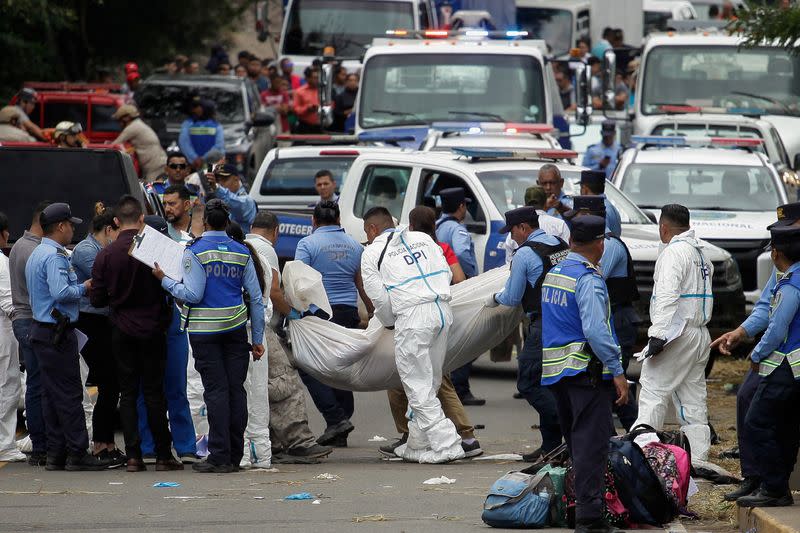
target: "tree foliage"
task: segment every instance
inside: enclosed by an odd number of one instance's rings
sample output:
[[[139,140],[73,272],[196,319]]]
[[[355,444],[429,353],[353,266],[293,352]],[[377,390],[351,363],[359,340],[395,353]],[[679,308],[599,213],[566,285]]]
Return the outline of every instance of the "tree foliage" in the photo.
[[[730,24],[729,30],[736,33],[741,33],[746,39],[746,46],[756,46],[764,42],[777,42],[781,46],[794,55],[800,55],[800,6],[796,2],[789,7],[770,7],[753,2],[749,2],[737,11],[737,19]]]
[[[241,15],[253,2],[245,0],[0,0],[0,44],[4,57],[0,71],[0,96],[5,97],[17,90],[23,81],[93,80],[99,68],[115,67],[125,61],[136,61],[142,66],[159,65],[177,53],[190,54],[207,50],[207,46],[235,27]]]

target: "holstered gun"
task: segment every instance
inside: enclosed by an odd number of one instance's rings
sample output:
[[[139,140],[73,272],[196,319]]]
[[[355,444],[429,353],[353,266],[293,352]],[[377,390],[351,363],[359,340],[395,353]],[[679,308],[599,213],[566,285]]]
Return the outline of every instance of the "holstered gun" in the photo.
[[[593,387],[597,387],[602,384],[603,376],[603,368],[604,366],[602,362],[593,352],[587,342],[586,348],[586,352],[590,357],[587,368],[587,374]]]
[[[50,313],[52,318],[56,320],[56,327],[53,335],[52,340],[53,345],[59,345],[63,339],[64,333],[70,322],[68,317],[57,309],[53,308]]]

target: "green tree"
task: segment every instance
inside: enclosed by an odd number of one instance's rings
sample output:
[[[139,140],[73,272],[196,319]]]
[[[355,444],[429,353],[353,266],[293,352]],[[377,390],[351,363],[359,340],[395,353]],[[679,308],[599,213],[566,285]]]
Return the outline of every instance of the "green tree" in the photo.
[[[751,1],[737,11],[737,18],[727,27],[731,32],[743,34],[746,40],[746,46],[756,46],[765,41],[778,43],[789,52],[795,55],[800,55],[800,5],[795,3],[787,7],[769,7]]]

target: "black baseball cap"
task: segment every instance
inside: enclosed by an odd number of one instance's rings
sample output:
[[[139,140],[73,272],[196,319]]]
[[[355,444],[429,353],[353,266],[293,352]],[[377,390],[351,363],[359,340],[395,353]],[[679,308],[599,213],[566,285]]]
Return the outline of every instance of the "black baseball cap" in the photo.
[[[443,189],[439,192],[442,208],[445,213],[451,213],[458,209],[459,206],[463,203],[471,203],[471,199],[466,197],[464,188],[460,187],[456,187],[452,188]]]
[[[157,215],[148,215],[144,217],[144,223],[149,226],[163,234],[169,237],[169,231],[167,221],[163,218]]]
[[[574,242],[583,243],[587,243],[605,238],[605,219],[594,215],[587,215],[576,218],[572,222],[571,237]]]
[[[800,220],[800,202],[795,202],[793,203],[785,204],[778,206],[776,210],[777,221],[766,228],[770,230],[775,227],[783,227],[790,226]]]
[[[508,211],[504,213],[506,224],[499,230],[501,234],[508,233],[513,226],[523,223],[535,222],[538,226],[538,214],[534,207],[522,207]]]
[[[573,197],[573,208],[563,214],[565,219],[570,219],[577,215],[581,211],[586,211],[592,215],[605,218],[606,212],[605,202],[603,197],[596,195],[581,195]]]
[[[54,203],[47,206],[42,212],[40,216],[40,225],[46,225],[65,221],[69,221],[74,224],[81,224],[84,220],[72,216],[70,206],[66,203]]]

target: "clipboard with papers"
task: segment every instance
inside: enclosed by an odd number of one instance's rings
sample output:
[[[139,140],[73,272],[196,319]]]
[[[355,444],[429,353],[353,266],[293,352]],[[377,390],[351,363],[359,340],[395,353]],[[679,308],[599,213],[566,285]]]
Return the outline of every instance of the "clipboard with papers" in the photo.
[[[182,281],[183,277],[182,259],[185,247],[151,227],[146,225],[134,238],[129,251],[130,256],[152,268],[158,263],[159,267],[163,270],[166,276],[178,282]]]

